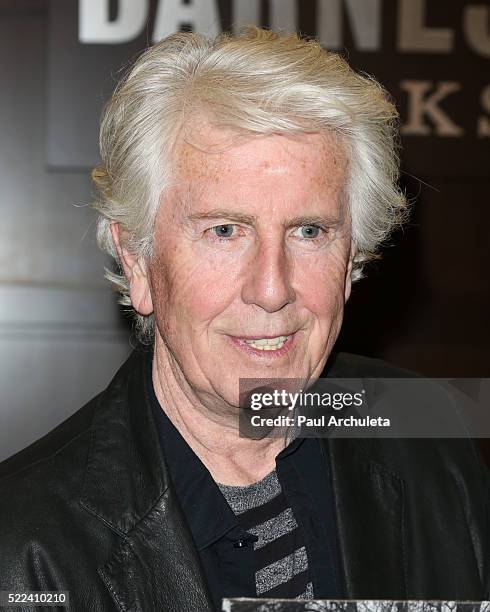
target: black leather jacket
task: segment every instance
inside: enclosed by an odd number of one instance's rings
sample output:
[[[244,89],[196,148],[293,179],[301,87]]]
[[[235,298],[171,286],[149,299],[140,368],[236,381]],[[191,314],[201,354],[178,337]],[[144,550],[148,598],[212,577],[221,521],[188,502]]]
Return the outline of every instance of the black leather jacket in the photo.
[[[105,391],[45,437],[0,465],[0,590],[69,590],[72,611],[122,611],[208,612],[213,608],[198,555],[167,472],[149,407],[143,355],[135,351]],[[488,558],[488,478],[469,440],[405,440],[337,439],[324,442],[332,463],[339,543],[348,598],[478,600],[488,598],[490,581]],[[330,360],[335,376],[394,376],[392,369],[378,361],[341,354]]]

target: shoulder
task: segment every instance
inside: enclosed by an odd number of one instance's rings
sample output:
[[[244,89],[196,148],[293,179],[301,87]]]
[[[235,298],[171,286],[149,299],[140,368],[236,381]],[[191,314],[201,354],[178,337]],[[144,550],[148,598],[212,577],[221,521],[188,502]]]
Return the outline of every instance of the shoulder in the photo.
[[[0,523],[10,527],[2,531],[0,538],[0,547],[4,550],[14,550],[19,546],[25,546],[34,536],[43,538],[46,534],[58,534],[58,528],[77,507],[76,501],[80,494],[90,441],[90,430],[93,414],[98,402],[97,397],[42,438],[0,464]]]
[[[82,502],[89,456],[98,430],[105,425],[110,432],[113,422],[107,423],[108,415],[122,413],[128,382],[134,368],[134,361],[130,358],[121,368],[106,389],[58,426],[37,441],[0,464],[0,523],[3,527],[0,534],[0,547],[4,562],[0,567],[0,581],[13,585],[22,579],[22,585],[35,591],[37,577],[46,571],[54,576],[75,576],[97,566],[97,562],[83,565],[82,558],[98,559],[103,556],[114,536],[113,532],[86,510]],[[111,440],[107,439],[107,447],[111,447]]]
[[[48,465],[57,459],[59,455],[64,457],[72,451],[78,439],[90,429],[92,419],[99,397],[99,395],[63,422],[34,443],[0,463],[0,487],[9,486],[9,482],[22,478],[29,478],[30,473],[38,473],[43,470],[49,471]]]
[[[470,494],[473,499],[487,501],[490,479],[488,468],[483,464],[476,442],[468,436],[455,397],[436,381],[424,378],[419,374],[378,359],[347,353],[336,353],[331,356],[324,371],[323,376],[381,379],[399,379],[412,378],[418,386],[414,392],[416,399],[420,400],[420,406],[410,405],[410,397],[406,390],[411,388],[403,383],[401,392],[397,387],[402,381],[386,381],[383,387],[391,390],[387,397],[392,397],[393,411],[401,420],[406,419],[408,410],[411,416],[425,414],[424,404],[427,409],[427,427],[431,427],[430,431],[450,432],[453,437],[436,436],[428,437],[415,436],[379,437],[375,435],[351,441],[364,460],[372,462],[397,475],[408,485],[419,491],[427,485],[433,492],[447,485],[457,487],[463,497]],[[428,391],[428,399],[421,398],[419,388]],[[406,397],[396,398],[405,392]]]
[[[36,442],[0,464],[0,523],[3,527],[0,536],[0,547],[3,559],[0,569],[0,579],[6,586],[34,590],[42,587],[36,581],[34,567],[49,567],[50,571],[62,564],[58,560],[63,558],[67,564],[69,557],[60,553],[66,546],[67,525],[73,531],[82,511],[77,501],[82,487],[84,470],[90,438],[90,423],[98,400],[93,400],[52,431]],[[71,541],[77,540],[77,534],[69,532]],[[26,571],[26,567],[32,568],[32,572]]]
[[[49,481],[58,479],[66,472],[70,472],[78,467],[83,467],[88,445],[90,441],[90,434],[96,415],[107,407],[119,402],[125,395],[125,388],[142,355],[135,351],[120,368],[104,391],[96,396],[71,416],[34,443],[0,463],[0,489],[13,486],[17,483],[25,482],[30,479],[45,478]],[[58,464],[67,466],[60,472],[52,468]]]

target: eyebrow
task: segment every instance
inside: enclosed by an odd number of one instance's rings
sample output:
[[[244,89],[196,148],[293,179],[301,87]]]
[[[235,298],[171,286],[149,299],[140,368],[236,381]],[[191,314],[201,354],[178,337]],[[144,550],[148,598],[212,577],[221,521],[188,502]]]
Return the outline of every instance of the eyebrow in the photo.
[[[187,217],[187,221],[212,220],[221,219],[225,218],[231,221],[252,225],[256,223],[257,219],[256,215],[249,215],[225,209],[213,209],[209,211],[193,213]],[[338,215],[334,216],[314,215],[299,215],[288,221],[286,225],[287,228],[305,225],[322,225],[331,227],[335,227],[341,223],[341,219]]]
[[[187,220],[191,221],[206,220],[211,220],[223,218],[247,224],[254,224],[257,220],[256,215],[248,215],[224,209],[213,209],[206,212],[198,212],[187,216]]]

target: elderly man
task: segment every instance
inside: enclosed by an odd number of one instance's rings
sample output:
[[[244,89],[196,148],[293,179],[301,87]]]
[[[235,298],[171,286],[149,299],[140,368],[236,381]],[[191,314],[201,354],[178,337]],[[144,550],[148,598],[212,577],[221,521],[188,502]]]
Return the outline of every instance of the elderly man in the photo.
[[[352,283],[405,212],[404,197],[396,187],[397,163],[394,147],[394,108],[377,82],[353,72],[340,57],[294,35],[250,29],[235,37],[224,36],[212,41],[191,33],[174,34],[144,53],[120,85],[105,112],[101,133],[102,164],[93,172],[98,189],[99,242],[120,264],[118,272],[107,272],[125,304],[134,308],[137,333],[142,342],[105,391],[43,439],[3,464],[1,492],[1,589],[69,591],[73,610],[209,611],[221,608],[222,597],[483,599],[488,596],[487,529],[487,480],[469,441],[260,438],[238,436],[238,379],[299,379],[309,384],[323,376],[395,376],[398,370],[375,360],[333,353]]]

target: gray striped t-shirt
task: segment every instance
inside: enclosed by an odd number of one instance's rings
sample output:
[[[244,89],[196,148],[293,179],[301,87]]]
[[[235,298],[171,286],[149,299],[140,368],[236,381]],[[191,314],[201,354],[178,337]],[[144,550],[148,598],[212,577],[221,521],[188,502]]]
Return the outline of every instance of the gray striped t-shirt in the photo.
[[[313,598],[313,588],[308,567],[308,560],[302,532],[299,527],[282,489],[275,470],[258,482],[247,486],[230,486],[217,483],[222,493],[244,529],[258,537],[258,541],[254,543],[255,571],[255,579],[257,595],[263,597],[306,599]]]

